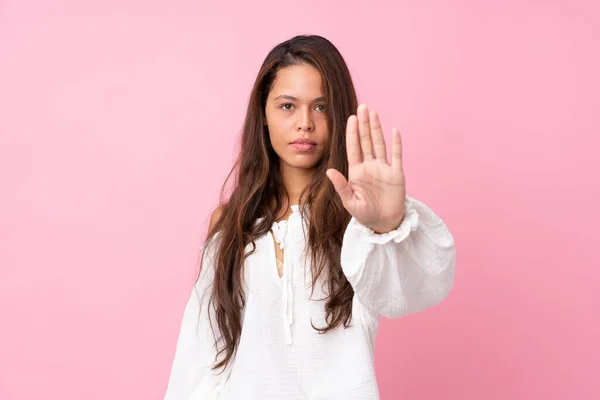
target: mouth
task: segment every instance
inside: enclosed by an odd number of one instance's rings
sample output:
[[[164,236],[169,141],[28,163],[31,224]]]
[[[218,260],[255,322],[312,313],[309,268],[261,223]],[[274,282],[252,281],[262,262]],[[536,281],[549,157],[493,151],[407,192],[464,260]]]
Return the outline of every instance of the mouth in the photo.
[[[317,144],[313,141],[309,139],[297,139],[290,144],[306,144],[315,145]]]
[[[310,140],[300,139],[290,143],[290,147],[298,151],[305,152],[313,150],[316,146],[316,143]]]

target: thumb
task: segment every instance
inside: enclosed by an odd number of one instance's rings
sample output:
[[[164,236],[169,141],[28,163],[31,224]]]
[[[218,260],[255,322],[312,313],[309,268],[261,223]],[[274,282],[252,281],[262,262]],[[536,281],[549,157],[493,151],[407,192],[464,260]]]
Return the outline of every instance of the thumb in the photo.
[[[353,194],[353,190],[348,184],[347,180],[340,172],[335,169],[327,169],[326,174],[332,183],[336,191],[340,197],[344,205],[349,204],[352,198]]]

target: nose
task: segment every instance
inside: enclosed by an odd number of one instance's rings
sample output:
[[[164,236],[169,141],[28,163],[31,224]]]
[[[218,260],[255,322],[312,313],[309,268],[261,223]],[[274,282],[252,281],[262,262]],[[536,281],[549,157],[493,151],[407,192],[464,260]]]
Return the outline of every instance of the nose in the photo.
[[[314,125],[313,121],[311,117],[310,110],[306,110],[298,113],[299,117],[299,121],[297,121],[297,128],[295,128],[299,131],[310,131],[314,130]]]

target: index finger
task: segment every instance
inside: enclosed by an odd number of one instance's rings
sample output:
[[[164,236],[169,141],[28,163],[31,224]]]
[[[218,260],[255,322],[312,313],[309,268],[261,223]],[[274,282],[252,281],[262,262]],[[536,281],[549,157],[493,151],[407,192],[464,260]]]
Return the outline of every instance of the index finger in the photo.
[[[346,129],[346,145],[348,161],[349,166],[361,163],[362,162],[361,149],[359,141],[358,132],[358,123],[356,115],[351,115],[348,119]]]

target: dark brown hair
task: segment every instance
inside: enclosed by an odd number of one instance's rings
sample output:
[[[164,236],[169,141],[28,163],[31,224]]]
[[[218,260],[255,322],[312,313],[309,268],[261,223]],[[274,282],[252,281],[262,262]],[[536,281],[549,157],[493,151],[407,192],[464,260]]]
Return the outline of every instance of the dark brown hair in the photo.
[[[226,367],[236,353],[242,327],[242,310],[245,306],[245,296],[242,284],[244,259],[255,250],[254,241],[268,233],[277,217],[275,213],[291,200],[281,180],[279,159],[270,142],[264,111],[267,97],[279,70],[294,65],[310,65],[320,72],[322,79],[322,90],[326,100],[329,140],[323,157],[316,166],[312,180],[301,193],[300,203],[309,205],[309,212],[300,206],[301,217],[308,222],[307,249],[310,253],[313,291],[318,278],[324,274],[328,296],[325,305],[327,327],[312,327],[323,334],[341,325],[348,327],[351,321],[353,290],[342,271],[340,264],[340,253],[344,231],[351,218],[325,173],[328,168],[335,168],[348,178],[348,164],[346,152],[345,128],[348,117],[357,111],[357,98],[348,68],[341,54],[329,40],[317,35],[300,35],[292,38],[278,45],[271,50],[262,64],[251,92],[242,133],[239,155],[221,190],[221,216],[208,233],[207,242],[219,233],[213,256],[214,277],[208,309],[214,312],[219,334],[215,343],[218,347],[217,358],[222,354],[222,359],[214,364],[213,369]],[[233,188],[228,199],[224,201],[227,182],[235,176]],[[252,250],[245,255],[245,247],[252,243]]]

